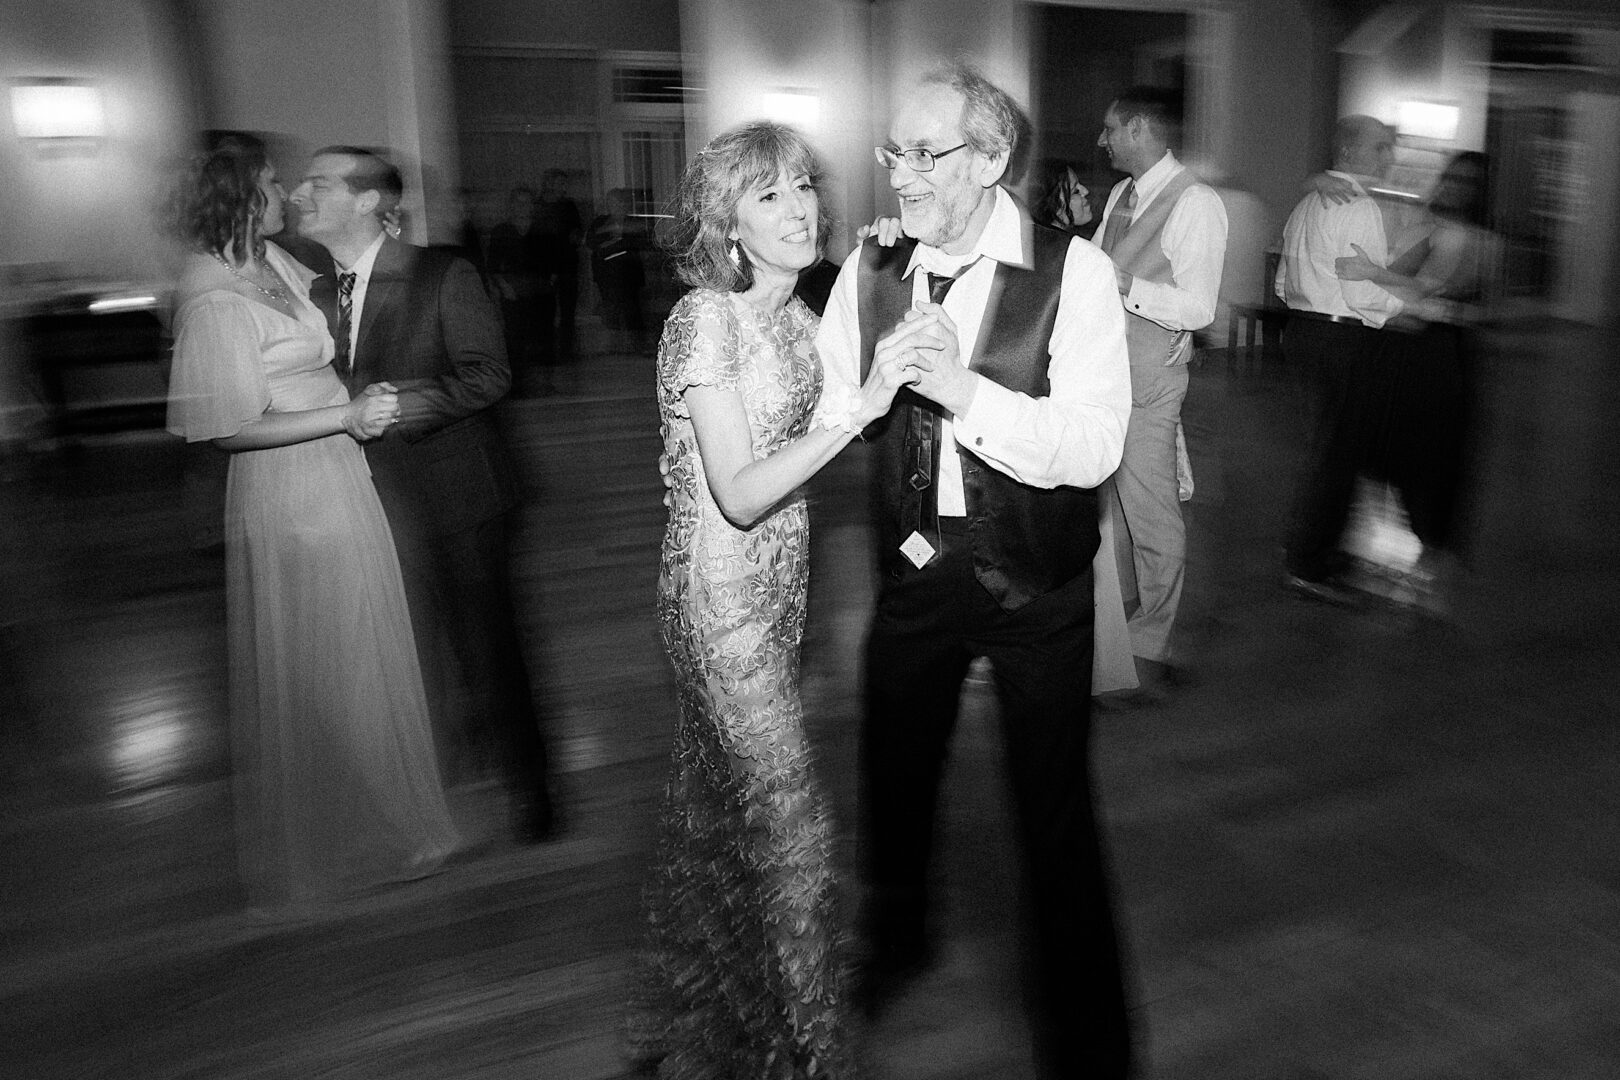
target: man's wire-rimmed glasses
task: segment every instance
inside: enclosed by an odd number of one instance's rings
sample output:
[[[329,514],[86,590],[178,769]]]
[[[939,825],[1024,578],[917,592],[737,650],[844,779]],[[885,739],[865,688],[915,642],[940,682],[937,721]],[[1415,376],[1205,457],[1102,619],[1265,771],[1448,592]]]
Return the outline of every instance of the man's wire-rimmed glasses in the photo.
[[[887,146],[878,146],[874,148],[876,160],[884,169],[892,170],[898,166],[902,160],[914,172],[928,172],[933,170],[938,159],[965,148],[969,145],[964,143],[949,149],[940,151],[932,151],[925,148],[913,148],[902,150]]]

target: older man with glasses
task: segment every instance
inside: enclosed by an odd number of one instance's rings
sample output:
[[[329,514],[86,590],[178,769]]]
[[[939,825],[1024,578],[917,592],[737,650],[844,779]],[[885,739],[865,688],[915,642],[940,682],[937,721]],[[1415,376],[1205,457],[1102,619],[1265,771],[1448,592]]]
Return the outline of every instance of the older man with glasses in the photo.
[[[889,248],[870,241],[845,261],[816,340],[826,378],[823,410],[837,412],[873,363],[896,357],[914,373],[889,415],[865,432],[872,446],[881,586],[867,650],[862,772],[870,894],[865,920],[872,950],[862,983],[865,1007],[874,1013],[928,963],[927,876],[937,792],[964,678],[976,657],[992,665],[1033,910],[1036,1054],[1040,1077],[1123,1077],[1129,1073],[1131,1050],[1114,924],[1089,789],[1088,734],[1093,633],[1092,559],[1098,545],[1097,487],[1120,462],[1131,403],[1124,316],[1110,260],[1095,246],[1032,223],[1026,211],[1000,186],[1021,127],[1017,107],[1005,92],[958,64],[924,76],[903,104],[876,155],[899,199],[904,240]]]

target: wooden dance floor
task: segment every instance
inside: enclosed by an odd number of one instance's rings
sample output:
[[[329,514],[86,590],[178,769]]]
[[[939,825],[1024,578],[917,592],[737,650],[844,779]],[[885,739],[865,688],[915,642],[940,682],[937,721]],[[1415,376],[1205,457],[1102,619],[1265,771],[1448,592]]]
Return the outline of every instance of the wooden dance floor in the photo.
[[[1340,610],[1289,597],[1279,587],[1281,535],[1300,437],[1293,379],[1280,362],[1232,371],[1218,353],[1194,375],[1187,420],[1197,478],[1183,629],[1196,680],[1167,704],[1095,713],[1094,766],[1119,900],[1146,1078],[1170,1080],[1610,1080],[1620,1073],[1620,681],[1615,660],[1620,633],[1620,370],[1612,336],[1539,322],[1499,333],[1479,372],[1484,419],[1471,504],[1472,567],[1448,623],[1381,606]],[[663,512],[649,359],[599,355],[579,365],[569,395],[515,398],[505,410],[531,496],[516,543],[516,596],[558,759],[566,828],[557,842],[521,849],[504,837],[499,792],[469,767],[455,777],[454,808],[474,848],[443,873],[289,924],[248,913],[234,877],[224,685],[222,559],[193,548],[210,512],[208,485],[187,485],[178,442],[156,431],[85,437],[75,448],[0,458],[0,1077],[145,1080],[607,1080],[628,1075],[619,1036],[675,702],[651,611]],[[970,682],[942,805],[940,962],[861,1042],[871,1078],[1009,1080],[1030,1076],[1015,945],[1017,883],[991,696],[983,680]],[[812,732],[846,837],[853,820],[860,642],[872,595],[860,450],[815,483],[814,582],[804,690]]]

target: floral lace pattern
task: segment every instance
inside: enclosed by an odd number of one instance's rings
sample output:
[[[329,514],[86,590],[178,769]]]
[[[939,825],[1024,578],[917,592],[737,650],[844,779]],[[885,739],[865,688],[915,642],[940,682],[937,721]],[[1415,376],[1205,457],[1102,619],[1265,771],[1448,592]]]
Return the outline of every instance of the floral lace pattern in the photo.
[[[829,856],[832,827],[812,778],[798,687],[808,572],[808,514],[802,491],[789,496],[752,529],[739,530],[724,518],[710,493],[683,394],[693,384],[733,389],[743,397],[756,459],[766,456],[807,432],[821,388],[821,370],[811,347],[817,319],[796,299],[774,318],[732,296],[699,289],[682,298],[664,325],[657,370],[662,433],[671,469],[671,511],[663,546],[657,608],[664,644],[678,681],[679,720],[661,820],[658,862],[647,890],[651,943],[642,999],[631,1023],[637,1057],[671,1080],[766,1080],[849,1076],[840,1034],[838,943]]]

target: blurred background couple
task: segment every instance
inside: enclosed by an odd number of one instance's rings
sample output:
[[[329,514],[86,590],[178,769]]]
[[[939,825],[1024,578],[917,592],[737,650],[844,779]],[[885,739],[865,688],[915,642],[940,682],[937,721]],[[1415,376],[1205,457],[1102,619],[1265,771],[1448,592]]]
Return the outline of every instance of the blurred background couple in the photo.
[[[388,235],[403,189],[398,169],[368,149],[337,145],[316,151],[290,197],[299,214],[296,236],[283,233],[288,197],[260,138],[216,132],[179,173],[165,210],[170,231],[190,252],[177,292],[168,428],[230,453],[225,512],[233,778],[241,872],[253,903],[284,915],[434,872],[463,845],[444,794],[443,769],[465,770],[468,747],[493,746],[508,790],[512,830],[521,843],[546,839],[555,828],[542,735],[512,610],[507,568],[506,523],[519,495],[491,409],[511,385],[501,323],[477,270],[454,254],[408,246]],[[282,237],[309,266],[270,238]]]

